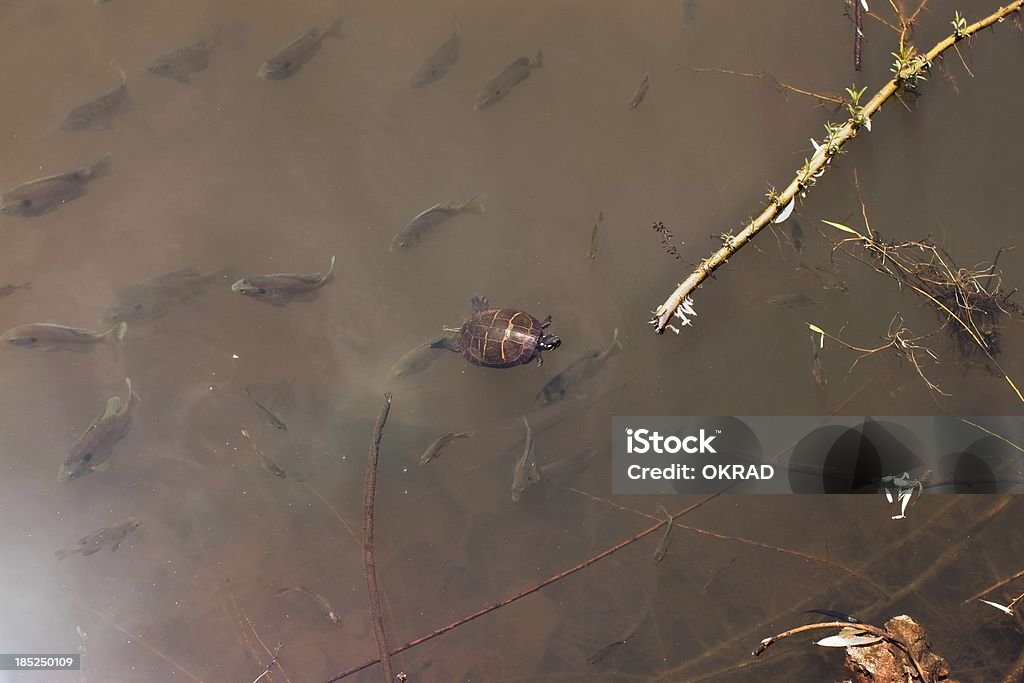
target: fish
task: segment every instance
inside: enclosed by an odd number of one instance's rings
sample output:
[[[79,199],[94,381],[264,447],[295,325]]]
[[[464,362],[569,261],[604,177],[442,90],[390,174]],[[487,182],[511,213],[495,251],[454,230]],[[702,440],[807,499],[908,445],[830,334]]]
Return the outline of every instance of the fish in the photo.
[[[511,488],[513,502],[518,502],[526,491],[542,479],[534,456],[534,444],[532,431],[525,416],[522,416],[523,421],[526,427],[526,439],[523,454],[518,460],[514,468],[514,476]]]
[[[270,410],[256,399],[253,392],[254,385],[248,385],[246,388],[246,393],[250,400],[270,424],[281,431],[287,431],[286,423],[278,417]],[[279,396],[288,391],[288,382],[283,380],[273,387],[274,393]]]
[[[576,386],[588,379],[601,369],[603,363],[609,356],[622,349],[622,345],[618,340],[618,328],[613,332],[613,338],[608,348],[603,351],[599,349],[591,349],[546,383],[537,396],[534,403],[535,407],[549,406],[562,400],[569,396],[576,398],[585,398],[584,394],[570,392],[575,390]]]
[[[173,79],[184,84],[190,84],[192,74],[204,71],[208,68],[210,54],[219,42],[222,29],[218,24],[209,38],[204,38],[196,42],[182,46],[172,51],[159,55],[146,67],[147,71],[161,77]]]
[[[123,343],[127,329],[127,324],[122,322],[103,332],[48,323],[38,323],[21,325],[7,330],[0,338],[3,341],[14,346],[46,351],[66,350],[76,352],[89,352],[98,344],[106,343],[115,345]]]
[[[423,465],[438,457],[446,446],[454,440],[473,437],[475,433],[470,431],[457,433],[449,432],[443,435],[436,440],[431,445],[423,454],[420,459],[420,464]]]
[[[788,308],[793,308],[809,306],[825,306],[823,304],[806,295],[801,293],[795,294],[787,294],[775,295],[767,298],[766,301],[771,304]]]
[[[323,28],[313,27],[268,58],[258,70],[257,76],[266,80],[282,80],[292,76],[319,51],[322,42],[327,36],[340,38],[340,29],[343,21],[339,18],[335,20]]]
[[[632,97],[628,103],[628,108],[631,110],[636,108],[642,102],[646,95],[650,85],[648,72],[645,67],[645,74],[640,84]]]
[[[240,279],[231,286],[232,291],[248,297],[260,300],[282,308],[291,299],[298,299],[312,295],[315,291],[324,286],[333,273],[336,257],[332,256],[329,268],[325,273],[310,273],[306,274],[288,273],[281,273],[251,276]]]
[[[452,32],[450,36],[431,56],[427,58],[417,70],[410,81],[410,87],[418,88],[427,86],[442,78],[453,64],[457,61],[461,44],[457,20],[453,14],[452,19]]]
[[[667,555],[671,541],[671,537],[674,526],[674,519],[670,513],[659,503],[659,507],[667,519],[667,524],[666,529],[653,554],[652,558],[655,563],[660,563]]]
[[[396,252],[413,246],[421,240],[431,228],[450,219],[455,216],[464,213],[483,213],[485,209],[481,196],[477,195],[463,202],[451,201],[437,204],[427,209],[416,216],[396,234],[389,247],[390,252]]]
[[[68,131],[74,131],[91,129],[98,130],[108,129],[112,127],[111,119],[117,114],[131,109],[131,101],[128,95],[127,80],[124,69],[117,65],[113,65],[120,75],[120,83],[111,90],[99,96],[72,109],[59,127]]]
[[[108,468],[114,445],[127,435],[131,428],[133,408],[142,401],[134,390],[130,379],[126,378],[128,397],[124,404],[118,395],[109,399],[104,410],[75,442],[60,468],[58,474],[58,481],[64,482],[77,479],[92,471],[104,471]]]
[[[321,595],[303,586],[296,586],[294,587],[285,587],[280,589],[275,592],[274,597],[277,598],[290,592],[297,592],[310,597],[320,605],[321,610],[331,623],[336,625],[341,622],[340,616],[336,613],[330,603]]]
[[[276,464],[257,447],[250,434],[247,430],[243,429],[241,431],[242,434],[250,444],[253,450],[259,458],[261,467],[267,472],[279,478],[287,478],[287,473]]]
[[[812,374],[817,385],[823,389],[827,387],[827,378],[818,352],[819,346],[819,342],[811,334],[812,344]]]
[[[126,537],[140,526],[140,522],[137,518],[131,517],[111,527],[105,527],[93,532],[81,539],[74,548],[57,550],[55,554],[58,560],[62,560],[74,554],[79,554],[86,556],[93,554],[109,546],[112,552],[116,550]]]
[[[507,66],[483,86],[476,96],[474,108],[480,110],[489,107],[504,98],[514,86],[529,77],[531,70],[542,67],[542,51],[538,50],[536,56],[532,59],[528,57],[520,57]]]
[[[227,269],[204,275],[196,268],[189,267],[151,278],[127,288],[120,293],[101,315],[100,320],[106,324],[116,324],[120,322],[150,320],[162,317],[177,304],[185,303],[203,292],[211,285],[230,276],[233,270]]]
[[[0,287],[0,298],[4,298],[12,294],[16,291],[20,289],[31,291],[31,282],[26,282],[20,285],[9,284]]]
[[[543,481],[559,485],[567,482],[569,478],[585,470],[597,452],[594,448],[589,447],[580,452],[540,466],[538,471]]]
[[[89,166],[22,183],[9,190],[0,197],[0,214],[23,217],[33,217],[45,214],[58,208],[64,204],[85,194],[87,186],[91,181],[109,174],[112,168],[112,156],[108,153]]]
[[[594,665],[604,660],[613,652],[621,646],[627,644],[630,640],[636,636],[635,632],[621,639],[612,642],[598,650],[585,661],[589,665]]]
[[[419,345],[402,356],[391,369],[391,375],[395,378],[404,378],[420,372],[426,369],[437,359],[445,355],[443,348],[437,346],[443,343],[450,336],[446,333],[437,338]]]
[[[599,210],[595,223],[593,227],[590,241],[587,253],[587,258],[592,261],[596,258],[598,251],[598,235],[599,225],[604,221],[604,212]]]
[[[800,264],[795,269],[810,272],[819,282],[823,289],[829,290],[830,289],[840,291],[844,293],[848,292],[848,285],[834,273],[818,266],[808,266],[804,264]]]
[[[802,226],[795,216],[788,221],[791,241],[795,251],[799,254],[803,252],[805,248],[805,235]]]

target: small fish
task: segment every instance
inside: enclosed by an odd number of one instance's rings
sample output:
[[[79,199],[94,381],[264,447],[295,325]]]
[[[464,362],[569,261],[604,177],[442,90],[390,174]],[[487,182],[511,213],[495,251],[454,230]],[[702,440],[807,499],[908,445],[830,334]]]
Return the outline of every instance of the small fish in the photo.
[[[653,554],[652,558],[655,563],[660,563],[667,555],[671,540],[672,533],[674,526],[674,520],[671,514],[659,503],[659,507],[667,519],[667,525],[664,533]]]
[[[554,404],[570,396],[583,399],[585,395],[578,393],[569,393],[578,385],[593,376],[603,366],[603,362],[611,355],[622,349],[622,345],[618,340],[618,328],[613,332],[613,338],[608,348],[603,351],[599,349],[591,349],[587,351],[578,359],[546,383],[535,399],[534,407],[542,407]]]
[[[481,195],[478,195],[464,202],[452,201],[437,204],[427,209],[416,216],[404,227],[394,237],[389,248],[390,252],[396,252],[413,246],[419,242],[431,228],[457,215],[464,213],[483,213],[485,210]]]
[[[250,434],[247,430],[242,429],[241,433],[249,442],[253,450],[259,458],[261,467],[267,472],[279,478],[287,478],[287,473],[277,465],[257,447]]]
[[[248,385],[246,388],[247,395],[251,401],[270,424],[281,431],[287,431],[286,423],[278,417],[270,410],[256,399],[253,393],[253,389],[254,385]],[[279,395],[287,392],[288,384],[286,380],[283,380],[274,387],[275,391],[274,393]]]
[[[573,476],[585,470],[597,452],[594,448],[588,447],[579,453],[567,456],[551,463],[539,466],[539,472],[543,480],[558,485],[564,484]]]
[[[804,264],[800,264],[794,269],[799,270],[804,270],[811,273],[819,282],[823,289],[829,290],[830,289],[840,291],[844,293],[848,292],[847,284],[834,273],[829,270],[816,266],[808,266]]]
[[[499,73],[488,81],[478,93],[475,100],[475,110],[481,110],[494,104],[503,99],[514,86],[529,77],[531,70],[542,67],[542,51],[540,49],[533,59],[526,57],[520,57],[507,66]]]
[[[585,662],[589,665],[595,665],[607,658],[613,652],[620,647],[628,643],[631,639],[635,637],[637,633],[633,633],[620,640],[614,641],[603,647],[590,656]]]
[[[802,227],[799,221],[796,217],[792,217],[788,223],[791,241],[795,251],[799,254],[803,252],[805,248],[805,235]]]
[[[811,334],[812,344],[812,374],[817,385],[823,389],[827,387],[827,380],[821,359],[818,351],[819,347],[819,342]]]
[[[35,217],[49,212],[74,199],[83,195],[89,182],[110,173],[112,166],[112,158],[110,154],[106,154],[89,167],[81,168],[23,183],[7,191],[0,199],[0,214],[24,217]]]
[[[219,41],[222,28],[218,25],[214,30],[211,36],[181,47],[157,57],[146,67],[148,71],[158,76],[172,79],[185,84],[191,84],[191,75],[208,69],[210,54]]]
[[[450,336],[446,333],[437,338],[419,345],[402,356],[391,369],[391,375],[396,378],[404,378],[423,371],[437,359],[445,355],[444,350],[435,346],[442,343]]]
[[[681,6],[682,22],[684,26],[695,21],[697,13],[697,0],[681,0]]]
[[[599,211],[593,229],[587,254],[587,258],[592,261],[596,258],[598,251],[598,232],[600,224],[604,221],[604,216],[603,211]]]
[[[15,346],[45,351],[66,350],[76,352],[87,352],[92,350],[96,344],[104,343],[115,344],[123,344],[128,324],[121,322],[104,332],[47,323],[40,323],[21,325],[8,330],[0,338],[3,341]]]
[[[312,273],[306,274],[282,273],[252,276],[241,279],[234,283],[231,288],[234,292],[278,306],[283,306],[291,299],[300,299],[311,295],[328,281],[333,272],[336,258],[332,256],[329,268],[325,273]]]
[[[437,439],[423,454],[420,459],[420,465],[426,464],[440,455],[442,450],[451,442],[458,439],[469,438],[474,437],[474,432],[462,432],[460,433],[448,432]]]
[[[142,402],[134,390],[130,379],[126,379],[128,397],[123,405],[119,395],[109,399],[103,412],[76,441],[69,454],[60,467],[57,480],[63,482],[74,480],[92,471],[104,471],[108,468],[114,445],[130,432],[134,406]]]
[[[858,618],[852,615],[837,611],[825,609],[811,609],[809,610],[805,610],[804,613],[810,613],[819,614],[830,617],[837,621],[843,621],[854,624],[863,623]]]
[[[628,103],[628,108],[631,110],[636,108],[642,102],[646,95],[649,88],[649,74],[645,67],[645,74],[639,86]]]
[[[120,75],[120,83],[113,89],[97,97],[74,108],[67,116],[60,127],[64,130],[73,131],[92,129],[97,130],[108,129],[112,127],[111,119],[117,114],[131,109],[131,102],[128,96],[127,79],[124,70],[119,66],[113,65]]]
[[[74,548],[55,551],[58,561],[75,554],[80,554],[84,557],[95,553],[110,545],[112,552],[116,550],[126,537],[139,527],[140,523],[138,519],[132,517],[111,527],[105,527],[94,532],[81,539]]]
[[[518,502],[526,491],[542,479],[534,456],[534,447],[533,434],[525,416],[522,417],[523,421],[526,427],[526,440],[523,454],[518,460],[514,469],[514,476],[511,488],[513,502]]]
[[[311,28],[298,38],[279,50],[263,63],[257,73],[258,77],[268,80],[282,80],[292,76],[319,51],[322,41],[329,36],[339,38],[342,21],[340,17],[322,29],[315,27]]]
[[[788,308],[794,308],[810,306],[820,306],[824,307],[824,305],[802,293],[788,294],[775,295],[767,298],[766,301],[771,304]]]
[[[458,59],[461,42],[458,30],[458,22],[453,14],[452,19],[452,34],[430,57],[426,59],[413,76],[410,82],[411,87],[416,88],[424,87],[442,78],[448,70]]]
[[[199,295],[211,285],[229,276],[232,270],[224,270],[205,275],[195,268],[186,268],[154,277],[127,288],[118,295],[102,314],[100,320],[106,324],[114,324],[124,321],[137,321],[162,317],[176,305],[186,302]]]
[[[289,592],[298,592],[311,598],[318,603],[325,616],[335,625],[339,624],[341,620],[339,616],[333,609],[330,603],[321,595],[303,586],[281,588],[275,592],[275,598],[280,597]]]
[[[12,294],[16,291],[20,289],[31,291],[31,282],[25,282],[24,284],[18,285],[10,284],[0,287],[0,298],[4,298]]]

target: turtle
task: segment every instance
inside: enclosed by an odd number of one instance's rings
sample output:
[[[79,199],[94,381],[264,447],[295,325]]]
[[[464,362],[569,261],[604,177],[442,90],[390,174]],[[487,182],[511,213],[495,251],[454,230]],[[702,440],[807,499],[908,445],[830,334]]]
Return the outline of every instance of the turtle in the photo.
[[[562,342],[558,336],[543,333],[553,320],[550,314],[542,321],[523,311],[509,308],[491,308],[486,297],[477,296],[472,299],[473,315],[459,328],[444,327],[445,331],[456,334],[442,338],[430,344],[434,348],[443,348],[463,355],[471,364],[494,368],[507,368],[529,363],[536,358],[538,365],[544,364],[540,353],[558,348]]]

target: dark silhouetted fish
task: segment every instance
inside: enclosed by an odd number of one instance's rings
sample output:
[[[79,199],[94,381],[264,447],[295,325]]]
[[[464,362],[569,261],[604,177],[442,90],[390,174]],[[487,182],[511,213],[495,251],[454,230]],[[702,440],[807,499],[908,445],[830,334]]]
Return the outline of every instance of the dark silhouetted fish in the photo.
[[[58,561],[75,554],[86,556],[93,554],[109,546],[112,552],[116,550],[126,537],[141,525],[138,519],[132,517],[111,527],[105,527],[94,532],[81,539],[74,548],[55,551]]]
[[[185,84],[191,83],[191,74],[207,70],[209,63],[209,56],[218,43],[222,27],[217,26],[210,37],[181,47],[157,57],[146,67],[149,72],[162,77],[171,78]]]
[[[421,65],[412,78],[410,83],[411,87],[417,88],[426,86],[442,78],[448,70],[458,59],[461,42],[458,30],[458,24],[453,14],[452,21],[452,35]]]
[[[788,222],[791,241],[795,251],[799,254],[803,252],[805,248],[805,234],[799,221],[794,215]]]
[[[767,298],[767,302],[771,304],[788,308],[794,308],[810,306],[823,306],[825,305],[804,294],[800,293],[794,294],[785,294],[775,295]]]
[[[130,378],[126,380],[128,397],[124,405],[118,396],[110,398],[103,412],[77,440],[58,471],[58,480],[63,482],[73,480],[93,471],[103,471],[108,468],[114,445],[130,432],[133,407],[142,401],[133,390]]]
[[[426,464],[440,455],[444,448],[454,440],[473,437],[475,432],[462,432],[460,433],[448,432],[437,439],[423,454],[420,459],[420,464]]]
[[[246,393],[250,400],[259,411],[266,421],[276,428],[282,431],[287,431],[286,423],[267,407],[257,399],[257,394],[270,394],[268,398],[262,400],[268,404],[272,401],[277,401],[287,393],[290,387],[290,383],[286,380],[282,380],[276,384],[268,386],[266,385],[248,385],[246,388]]]
[[[446,333],[437,338],[420,345],[403,355],[392,368],[391,373],[394,378],[403,378],[423,371],[437,359],[446,354],[445,349],[435,346],[443,343],[450,335]]]
[[[514,477],[511,487],[512,501],[517,503],[526,491],[542,479],[535,460],[533,434],[525,416],[521,417],[526,427],[526,437],[523,455],[518,459],[514,469]]]
[[[535,407],[541,407],[553,404],[570,396],[578,398],[585,397],[578,390],[579,385],[594,375],[602,366],[604,361],[611,355],[622,349],[621,344],[618,340],[618,328],[613,332],[613,338],[608,348],[603,351],[595,348],[587,351],[578,359],[546,383],[535,399]]]
[[[538,50],[536,56],[532,59],[525,57],[518,58],[487,82],[475,97],[475,110],[481,110],[496,103],[505,97],[514,86],[529,77],[531,70],[542,67],[542,51]]]
[[[336,258],[332,256],[329,269],[324,273],[310,273],[306,274],[290,273],[282,273],[250,276],[239,280],[232,285],[232,290],[242,295],[269,303],[276,306],[284,306],[288,301],[303,298],[313,293],[324,285],[332,275]]]
[[[0,199],[0,213],[13,216],[32,217],[47,213],[84,194],[90,181],[108,174],[112,166],[111,154],[106,154],[89,167],[77,169],[23,183],[7,191]]]
[[[804,264],[800,264],[794,269],[799,270],[804,270],[811,273],[819,282],[823,289],[833,289],[844,293],[848,292],[848,285],[833,272],[827,269],[817,266],[808,266]]]
[[[628,108],[632,110],[636,108],[642,102],[645,97],[650,85],[649,74],[645,67],[645,74],[640,84],[632,97],[628,103]]]
[[[62,129],[72,131],[91,129],[108,129],[112,127],[112,119],[116,114],[131,109],[131,103],[128,95],[127,80],[124,70],[119,66],[114,65],[120,76],[120,84],[113,89],[93,99],[74,108],[67,116],[61,125]]]
[[[390,251],[394,252],[414,246],[424,237],[431,228],[461,213],[483,213],[485,209],[480,194],[464,202],[452,201],[437,204],[425,210],[412,219],[393,239],[390,246]]]
[[[228,269],[205,275],[195,268],[186,268],[152,278],[131,286],[122,291],[101,315],[101,321],[107,324],[114,324],[124,321],[137,321],[160,318],[176,305],[186,302],[200,294],[210,286],[224,280],[233,271]]]
[[[47,323],[37,323],[18,326],[5,332],[0,338],[3,341],[14,346],[44,351],[67,350],[77,352],[90,352],[98,343],[119,344],[123,342],[128,324],[121,322],[104,332]]]
[[[260,461],[261,468],[273,475],[280,478],[287,478],[287,472],[281,468],[266,455],[255,443],[250,434],[247,430],[242,429],[241,432],[257,455]]]
[[[340,37],[340,29],[343,21],[339,18],[322,29],[315,27],[311,28],[298,38],[279,50],[264,63],[257,72],[258,77],[268,80],[282,80],[292,76],[319,51],[322,42],[327,36]]]
[[[9,284],[2,287],[0,287],[0,298],[4,298],[12,294],[19,289],[31,290],[31,282],[26,282],[20,285]]]

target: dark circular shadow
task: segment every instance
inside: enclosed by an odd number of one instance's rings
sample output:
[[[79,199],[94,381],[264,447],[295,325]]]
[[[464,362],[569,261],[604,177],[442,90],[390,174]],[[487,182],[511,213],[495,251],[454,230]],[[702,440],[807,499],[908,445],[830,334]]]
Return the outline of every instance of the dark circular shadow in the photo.
[[[714,417],[693,419],[688,420],[685,428],[676,433],[677,436],[693,433],[702,428],[708,433],[715,434],[717,429],[728,436],[727,445],[716,443],[718,454],[724,462],[751,464],[760,464],[764,462],[763,446],[751,427],[739,418],[731,416]],[[673,480],[672,485],[677,493],[694,493],[692,482],[687,488],[687,482]],[[755,481],[749,483],[740,481],[729,490],[734,493],[743,493],[744,487],[760,483]]]
[[[1019,455],[1014,449],[997,438],[990,436],[985,436],[975,441],[961,451],[944,455],[939,461],[939,474],[934,478],[953,487],[952,493],[985,494],[1006,493],[1015,489],[1017,484],[1007,481],[1001,481],[997,471],[1006,467],[1006,463],[1016,462]]]

